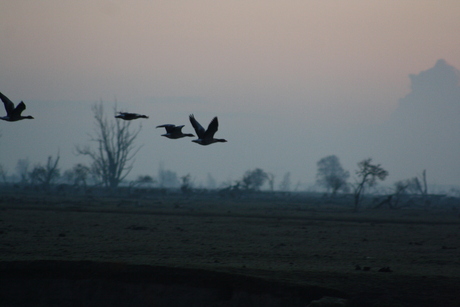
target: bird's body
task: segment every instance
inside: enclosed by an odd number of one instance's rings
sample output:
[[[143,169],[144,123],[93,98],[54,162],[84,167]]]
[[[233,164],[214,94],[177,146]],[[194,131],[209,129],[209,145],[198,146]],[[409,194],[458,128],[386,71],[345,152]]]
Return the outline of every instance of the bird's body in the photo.
[[[24,119],[35,119],[31,116],[25,116],[21,115],[22,113],[26,108],[26,107],[23,101],[22,101],[15,107],[14,108],[14,103],[9,99],[2,93],[0,91],[0,98],[3,102],[7,115],[2,117],[0,117],[0,119],[11,122],[18,121]]]
[[[178,126],[171,124],[163,124],[165,125],[160,125],[155,128],[165,128],[166,130],[166,134],[163,134],[161,135],[170,139],[177,139],[185,137],[195,137],[193,136],[195,135],[186,133],[187,134],[182,133],[182,128],[185,126],[183,125]]]
[[[214,135],[218,129],[218,119],[219,118],[215,117],[213,119],[206,130],[198,123],[193,114],[192,113],[189,117],[191,123],[194,128],[196,133],[198,137],[198,139],[191,141],[198,144],[203,145],[207,145],[212,144],[218,142],[227,142],[227,140],[223,139],[218,139],[214,138]]]
[[[118,112],[120,113],[114,117],[117,118],[119,118],[125,120],[132,120],[140,118],[149,118],[148,116],[135,113],[122,112]]]

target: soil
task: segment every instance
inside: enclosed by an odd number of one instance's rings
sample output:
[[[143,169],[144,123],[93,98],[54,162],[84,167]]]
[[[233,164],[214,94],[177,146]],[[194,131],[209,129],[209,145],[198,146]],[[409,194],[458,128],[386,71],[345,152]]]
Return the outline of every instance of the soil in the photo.
[[[152,199],[100,198],[42,196],[38,197],[3,197],[0,203],[0,306],[7,306],[250,306],[307,306],[310,301],[326,296],[347,298],[350,306],[460,306],[460,220],[456,210],[408,210],[368,209],[355,212],[323,202],[312,204],[301,201],[271,200],[233,200],[199,197],[160,197]]]

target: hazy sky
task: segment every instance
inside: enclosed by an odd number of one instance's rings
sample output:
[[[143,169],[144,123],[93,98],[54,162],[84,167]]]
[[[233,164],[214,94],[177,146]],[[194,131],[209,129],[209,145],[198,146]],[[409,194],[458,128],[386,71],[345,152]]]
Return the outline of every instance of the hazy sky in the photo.
[[[60,152],[62,170],[69,168],[75,163],[88,161],[73,154],[74,145],[87,143],[93,128],[91,104],[102,99],[110,116],[115,100],[119,109],[148,114],[150,119],[142,121],[143,128],[138,144],[143,146],[138,155],[132,177],[142,174],[156,175],[160,163],[181,175],[191,173],[196,182],[204,182],[209,172],[219,181],[239,179],[246,170],[258,167],[275,174],[279,184],[284,173],[290,171],[294,182],[314,184],[317,160],[333,153],[340,158],[345,169],[353,171],[360,160],[371,156],[390,171],[388,183],[414,176],[425,168],[433,183],[460,183],[460,169],[446,177],[437,166],[417,162],[415,157],[402,156],[398,163],[356,139],[350,136],[357,131],[371,129],[388,121],[402,99],[412,91],[409,75],[430,69],[439,58],[460,69],[460,45],[458,41],[460,2],[456,0],[433,1],[417,0],[393,1],[104,1],[18,1],[0,0],[0,90],[16,103],[22,100],[28,105],[24,115],[32,115],[37,119],[14,123],[0,122],[0,161],[12,174],[17,159],[28,158],[33,163],[46,161],[46,157]],[[159,136],[164,132],[154,126],[166,123],[185,124],[184,132],[193,132],[187,118],[192,112],[205,127],[214,116],[219,116],[220,128],[215,137],[226,138],[228,143],[201,147],[187,139],[169,140]],[[343,139],[352,140],[345,146]]]

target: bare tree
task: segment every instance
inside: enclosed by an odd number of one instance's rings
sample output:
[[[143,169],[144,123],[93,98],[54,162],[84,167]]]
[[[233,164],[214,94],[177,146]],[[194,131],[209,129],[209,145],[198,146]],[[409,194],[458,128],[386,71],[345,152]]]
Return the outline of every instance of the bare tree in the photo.
[[[75,186],[79,186],[82,185],[86,188],[88,175],[90,174],[90,168],[87,166],[80,163],[78,163],[71,169],[65,171],[63,176],[70,182]]]
[[[135,147],[134,142],[142,128],[140,125],[136,131],[131,131],[130,126],[131,122],[127,121],[115,120],[109,121],[104,114],[104,110],[102,102],[92,105],[95,121],[95,133],[91,138],[97,145],[97,149],[93,150],[90,146],[82,147],[76,146],[77,154],[89,156],[92,160],[91,171],[94,176],[106,187],[115,189],[130,172],[132,170],[135,156],[141,147]],[[116,107],[113,111],[117,112]]]
[[[0,164],[0,178],[2,178],[3,182],[6,183],[7,181],[7,175],[8,171],[7,170],[3,165],[4,164]]]
[[[372,160],[373,159],[369,158],[358,163],[358,169],[355,174],[358,176],[358,180],[354,188],[354,210],[357,211],[359,207],[361,201],[361,197],[363,194],[366,187],[370,187],[374,186],[377,182],[377,180],[384,180],[388,175],[388,171],[384,170],[379,164],[375,165],[371,164]]]
[[[189,194],[192,192],[192,188],[191,175],[189,174],[186,175],[181,177],[181,182],[182,180],[181,186],[180,188],[183,194]]]
[[[51,185],[55,180],[59,178],[60,174],[60,169],[59,171],[58,165],[60,158],[59,153],[54,161],[53,160],[52,155],[48,157],[46,165],[44,166],[40,164],[35,165],[35,166],[29,174],[32,184],[41,184],[45,190],[49,190]]]
[[[428,193],[428,189],[426,177],[426,170],[423,170],[422,174],[421,176],[412,178],[411,181],[410,188],[412,192],[418,193],[421,195],[427,195]]]
[[[349,172],[343,169],[337,156],[331,155],[320,159],[317,163],[317,171],[316,180],[317,184],[326,188],[327,192],[331,191],[331,196],[335,196],[338,191],[346,187],[349,176]]]
[[[420,176],[414,177],[410,179],[409,180],[408,190],[415,194],[419,194],[422,198],[423,204],[426,208],[430,205],[430,201],[428,195],[428,188],[426,176],[426,170],[423,170],[422,175]]]
[[[386,205],[390,209],[399,209],[405,205],[400,202],[407,196],[408,192],[408,188],[411,180],[401,180],[394,183],[394,188],[391,193],[388,194],[382,198],[375,198],[374,201],[376,204],[374,208],[381,208]]]
[[[274,191],[275,177],[276,176],[272,173],[266,173],[267,177],[267,179],[270,191]]]
[[[282,181],[281,182],[279,186],[279,189],[282,191],[290,191],[291,187],[291,181],[290,177],[291,173],[290,172],[286,172],[284,176]]]
[[[29,181],[29,169],[30,163],[28,159],[28,158],[24,159],[20,159],[18,160],[15,168],[19,175],[21,184],[27,184]]]
[[[241,182],[243,188],[247,190],[259,190],[268,179],[268,174],[260,168],[255,168],[257,169],[246,171]]]

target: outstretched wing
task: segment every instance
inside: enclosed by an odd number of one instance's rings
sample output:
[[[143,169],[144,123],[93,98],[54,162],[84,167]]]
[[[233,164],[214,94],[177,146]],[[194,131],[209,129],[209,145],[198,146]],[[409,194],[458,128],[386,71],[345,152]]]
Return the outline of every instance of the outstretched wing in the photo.
[[[167,133],[172,133],[174,130],[176,126],[172,124],[162,124],[164,125],[160,125],[155,128],[165,128]]]
[[[174,132],[180,133],[183,131],[181,131],[184,126],[185,125],[176,126],[172,125],[173,127]]]
[[[20,116],[22,112],[26,109],[26,106],[22,100],[16,107],[13,112],[14,116]]]
[[[5,109],[7,113],[7,115],[11,115],[14,110],[14,103],[7,97],[2,93],[0,91],[0,99],[3,101]],[[25,110],[25,105],[24,108]],[[21,111],[22,113],[22,110]]]
[[[207,130],[206,129],[205,136],[203,137],[208,138],[213,138],[214,136],[214,135],[218,129],[218,118],[216,117],[214,117],[212,121],[210,123]]]
[[[198,123],[196,119],[195,119],[193,114],[192,113],[189,117],[191,123],[198,137],[198,138],[203,139],[205,135],[205,131],[203,127]]]

